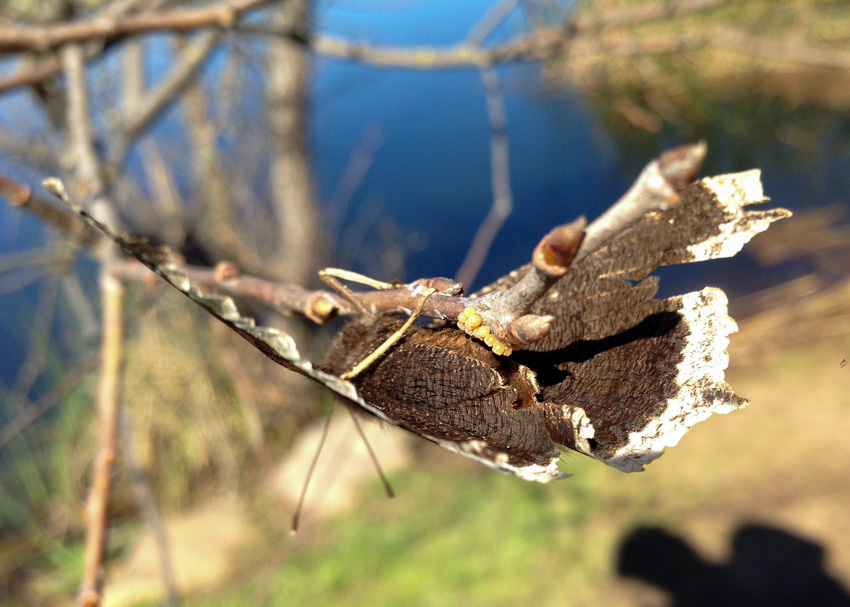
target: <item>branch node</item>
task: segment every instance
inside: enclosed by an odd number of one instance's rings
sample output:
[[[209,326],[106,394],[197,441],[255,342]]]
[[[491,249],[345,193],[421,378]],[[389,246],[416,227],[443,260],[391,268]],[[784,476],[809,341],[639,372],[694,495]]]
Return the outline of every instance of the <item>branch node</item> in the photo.
[[[515,347],[520,348],[541,340],[546,337],[549,333],[554,317],[550,315],[541,316],[533,314],[526,314],[516,319],[508,326],[507,333],[508,342]]]
[[[534,266],[546,274],[555,277],[560,277],[564,275],[575,257],[584,239],[586,221],[583,216],[570,223],[556,227],[543,238],[534,250],[532,258]]]
[[[449,278],[440,277],[435,278],[419,279],[413,282],[408,285],[412,292],[416,293],[420,290],[425,290],[432,289],[436,292],[457,297],[463,293],[463,285]]]
[[[230,279],[236,278],[241,276],[241,272],[234,262],[225,261],[218,263],[215,267],[214,274],[215,282],[222,283]]]
[[[304,309],[304,313],[309,319],[317,324],[323,324],[333,316],[337,311],[338,307],[335,301],[326,292],[317,291],[311,295]]]
[[[42,180],[42,185],[46,190],[66,203],[73,207],[70,202],[65,188],[63,182],[58,178],[54,177],[50,177]]]

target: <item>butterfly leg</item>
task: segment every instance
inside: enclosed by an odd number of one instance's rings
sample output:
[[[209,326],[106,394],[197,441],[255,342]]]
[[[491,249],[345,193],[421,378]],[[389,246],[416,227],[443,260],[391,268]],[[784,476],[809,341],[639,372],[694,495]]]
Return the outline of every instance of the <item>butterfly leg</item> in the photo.
[[[433,288],[429,288],[424,291],[418,301],[416,307],[406,322],[377,348],[364,359],[350,370],[340,375],[341,379],[347,380],[355,377],[365,370],[386,352],[390,348],[401,339],[408,328],[413,324],[420,314],[425,302],[430,295],[437,290]]]
[[[346,270],[335,268],[326,268],[318,272],[319,277],[327,284],[349,300],[358,310],[361,314],[366,315],[371,313],[364,305],[360,297],[339,280],[344,280],[368,286],[378,290],[383,290],[395,288],[399,285],[379,281],[358,273]]]

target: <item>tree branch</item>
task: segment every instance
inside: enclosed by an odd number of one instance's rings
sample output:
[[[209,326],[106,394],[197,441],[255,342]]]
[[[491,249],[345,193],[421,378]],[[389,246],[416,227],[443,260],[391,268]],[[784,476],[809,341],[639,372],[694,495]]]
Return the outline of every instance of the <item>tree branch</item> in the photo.
[[[113,479],[113,468],[117,457],[119,410],[120,374],[123,357],[124,286],[109,270],[117,254],[112,246],[99,249],[101,298],[103,310],[102,328],[101,364],[97,400],[99,426],[97,451],[92,482],[86,508],[87,525],[84,567],[77,603],[83,607],[96,607],[101,604],[103,585],[103,563],[106,547],[109,502]],[[105,196],[100,164],[94,145],[93,134],[89,112],[84,52],[80,45],[67,45],[60,50],[67,84],[67,97],[65,122],[68,135],[67,157],[74,177],[75,191],[86,200],[91,200],[92,212],[115,226],[117,219],[113,205]]]
[[[102,239],[101,235],[87,226],[82,229],[76,217],[62,210],[52,202],[33,194],[29,186],[15,181],[0,174],[0,197],[5,198],[10,206],[24,209],[38,217],[43,221],[65,233],[69,234],[77,238],[83,245],[90,245]]]
[[[149,91],[141,98],[136,101],[134,111],[126,116],[120,135],[112,155],[113,160],[112,164],[117,164],[122,160],[130,143],[154,120],[175,101],[176,97],[188,87],[206,62],[221,38],[221,32],[216,30],[206,32],[196,41],[182,50],[178,63],[172,68],[170,73],[155,90]]]
[[[244,13],[267,4],[271,0],[230,0],[215,4],[194,8],[180,9],[162,12],[145,13],[117,18],[101,16],[88,20],[39,27],[19,25],[0,27],[0,55],[19,51],[55,49],[70,43],[80,43],[95,39],[107,43],[136,34],[156,31],[187,32],[203,27],[231,28]]]
[[[679,193],[690,183],[701,166],[707,147],[702,143],[672,149],[649,163],[630,190],[611,208],[585,230],[583,218],[553,230],[543,238],[534,251],[531,264],[521,271],[526,272],[510,289],[492,290],[479,296],[465,297],[460,295],[460,285],[447,278],[421,279],[408,284],[355,294],[346,289],[340,292],[351,301],[325,291],[311,291],[298,287],[241,275],[234,264],[220,264],[215,270],[180,267],[173,270],[200,288],[216,286],[235,295],[248,296],[286,311],[299,312],[320,323],[335,315],[393,313],[411,314],[415,309],[423,316],[458,324],[476,337],[497,339],[498,354],[509,353],[511,348],[521,348],[542,339],[548,334],[551,318],[527,313],[568,270],[573,261],[591,254],[648,213],[669,208],[679,202]],[[68,204],[85,219],[102,230],[151,267],[158,267],[155,261],[164,255],[177,264],[173,254],[127,237],[91,219],[69,200],[59,180],[49,179],[44,182],[45,187]],[[423,301],[425,293],[431,294]]]
[[[678,193],[692,181],[702,166],[707,150],[705,142],[694,144],[684,145],[665,152],[657,159],[649,163],[629,190],[614,205],[588,226],[586,237],[578,254],[579,259],[586,257],[608,243],[617,234],[629,228],[649,212],[664,209],[675,204],[679,201]]]
[[[507,116],[499,78],[494,68],[489,67],[482,70],[481,75],[485,87],[487,114],[490,125],[490,147],[491,185],[493,197],[491,208],[475,235],[469,250],[457,273],[457,280],[467,286],[471,285],[483,264],[495,238],[499,230],[512,211],[513,203],[510,181],[510,172],[509,149],[507,134]]]
[[[522,0],[500,0],[489,9],[484,15],[471,29],[466,39],[467,43],[473,46],[481,46],[498,26],[508,17],[519,4]]]
[[[83,576],[77,600],[80,607],[96,607],[101,604],[103,587],[103,564],[106,548],[109,501],[113,480],[113,468],[118,456],[118,400],[121,363],[123,356],[123,310],[124,288],[116,278],[106,273],[101,278],[104,333],[102,338],[101,371],[98,392],[99,442],[94,467],[93,479],[86,508],[87,527],[85,556]]]

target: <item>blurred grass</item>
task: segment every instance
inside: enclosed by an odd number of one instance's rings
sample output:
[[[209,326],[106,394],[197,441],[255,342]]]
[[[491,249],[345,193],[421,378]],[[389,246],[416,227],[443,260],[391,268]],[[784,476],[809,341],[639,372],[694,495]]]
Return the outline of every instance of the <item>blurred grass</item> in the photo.
[[[589,581],[598,580],[606,568],[606,555],[591,544],[585,530],[598,498],[599,466],[577,460],[569,465],[576,476],[556,488],[535,485],[456,462],[453,455],[430,454],[436,465],[420,468],[392,479],[399,498],[389,500],[375,487],[356,511],[319,529],[311,525],[297,539],[283,568],[262,571],[230,591],[187,601],[186,605],[246,605],[258,593],[267,594],[264,605],[323,604],[346,605],[512,605],[530,601],[554,604],[562,585],[585,587]],[[281,543],[272,542],[261,551],[265,555],[257,562],[264,562],[269,552],[282,549]],[[276,538],[289,544],[281,532]]]
[[[387,500],[376,479],[347,515],[323,521],[306,505],[301,532],[293,538],[287,533],[292,506],[283,507],[261,489],[239,494],[245,513],[235,520],[232,507],[194,523],[211,543],[218,533],[229,544],[230,573],[185,597],[186,607],[262,605],[423,605],[597,605],[668,605],[663,591],[621,578],[615,571],[622,540],[637,527],[656,524],[694,547],[710,563],[729,559],[731,538],[742,525],[755,521],[819,543],[826,551],[825,570],[850,587],[850,493],[846,464],[850,459],[846,430],[850,425],[850,368],[839,365],[850,353],[850,336],[845,335],[795,347],[777,349],[772,358],[729,372],[729,382],[752,403],[746,410],[704,421],[644,473],[627,475],[577,455],[567,455],[563,468],[575,476],[559,483],[537,485],[495,473],[437,447],[417,441],[417,466],[392,478],[398,498]],[[68,543],[53,555],[49,584],[39,578],[29,604],[56,605],[68,600],[78,578],[80,548]],[[207,571],[212,565],[214,546],[205,544],[185,570]],[[234,545],[232,535],[248,521],[253,530]],[[127,547],[127,534],[114,536],[115,556]],[[123,589],[107,580],[106,594],[117,598]],[[137,600],[123,605],[157,605],[156,601]]]

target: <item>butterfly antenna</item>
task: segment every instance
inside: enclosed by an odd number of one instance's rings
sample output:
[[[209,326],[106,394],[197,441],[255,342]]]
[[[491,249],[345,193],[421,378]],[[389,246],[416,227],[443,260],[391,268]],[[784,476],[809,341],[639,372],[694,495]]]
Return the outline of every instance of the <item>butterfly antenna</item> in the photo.
[[[290,534],[293,535],[298,531],[302,511],[306,496],[307,491],[319,457],[328,435],[332,412],[330,412],[326,418],[318,446],[309,467],[301,492],[296,509],[294,513],[290,530]]]
[[[360,424],[354,411],[349,408],[349,413],[354,424],[369,454],[377,473],[383,484],[388,497],[392,498],[396,496],[380,465],[379,461],[370,444]]]

